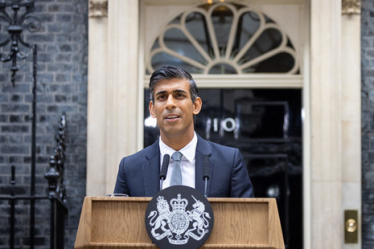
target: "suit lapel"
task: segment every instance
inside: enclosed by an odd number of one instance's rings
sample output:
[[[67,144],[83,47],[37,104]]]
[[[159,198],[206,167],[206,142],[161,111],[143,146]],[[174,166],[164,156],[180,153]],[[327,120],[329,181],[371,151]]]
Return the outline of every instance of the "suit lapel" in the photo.
[[[160,156],[158,140],[151,146],[150,151],[146,156],[147,160],[149,161],[142,166],[143,175],[143,179],[145,194],[145,196],[149,197],[153,197],[159,190],[160,188],[159,184],[160,164]]]
[[[195,188],[199,191],[204,194],[205,190],[205,182],[203,178],[203,160],[205,155],[210,156],[211,154],[211,149],[210,144],[199,136],[197,135],[198,136],[198,140],[196,149],[196,153],[195,158],[196,156],[195,167]],[[208,181],[207,192],[207,196],[208,196],[210,189],[210,184],[212,181],[210,178]],[[213,164],[210,159],[210,177],[212,174]]]

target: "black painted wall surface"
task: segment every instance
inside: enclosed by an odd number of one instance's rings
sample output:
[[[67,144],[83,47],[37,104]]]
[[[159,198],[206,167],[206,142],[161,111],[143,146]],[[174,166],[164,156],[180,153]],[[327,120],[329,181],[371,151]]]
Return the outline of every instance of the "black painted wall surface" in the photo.
[[[47,195],[48,181],[43,177],[49,166],[49,158],[56,143],[54,139],[62,112],[66,113],[67,119],[66,142],[65,181],[67,191],[67,204],[69,208],[68,216],[65,221],[65,248],[73,248],[77,228],[86,187],[86,165],[87,89],[88,23],[88,0],[36,0],[36,10],[32,15],[38,17],[41,21],[42,29],[36,33],[24,32],[23,36],[26,42],[38,45],[37,129],[36,195]],[[27,195],[30,191],[31,129],[32,77],[32,53],[25,61],[19,60],[20,69],[17,75],[14,88],[10,81],[10,63],[0,63],[0,195],[7,195],[10,191],[9,185],[12,165],[16,165],[16,194]],[[49,248],[49,201],[36,201],[36,225],[35,236],[36,248]],[[28,248],[29,220],[29,201],[18,201],[16,207],[16,223],[15,248]],[[0,201],[0,248],[9,248],[9,206],[7,201]],[[8,24],[0,19],[0,40],[6,37]],[[1,53],[8,53],[8,47],[1,50]]]
[[[374,248],[374,2],[371,0],[362,0],[361,27],[361,62],[362,90],[362,97],[361,101],[362,105],[362,244],[362,248],[365,249]]]

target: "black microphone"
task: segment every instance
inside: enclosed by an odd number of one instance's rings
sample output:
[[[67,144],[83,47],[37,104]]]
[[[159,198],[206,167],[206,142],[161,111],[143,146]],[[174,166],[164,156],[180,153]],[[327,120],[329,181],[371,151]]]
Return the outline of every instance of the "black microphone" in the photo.
[[[163,158],[162,169],[161,167],[160,178],[160,190],[162,190],[163,181],[166,179],[166,176],[169,164],[170,156],[171,155],[165,154]]]
[[[207,155],[205,155],[203,161],[203,178],[205,181],[205,187],[204,196],[207,197],[207,181],[209,180],[210,176],[210,165],[209,156]]]

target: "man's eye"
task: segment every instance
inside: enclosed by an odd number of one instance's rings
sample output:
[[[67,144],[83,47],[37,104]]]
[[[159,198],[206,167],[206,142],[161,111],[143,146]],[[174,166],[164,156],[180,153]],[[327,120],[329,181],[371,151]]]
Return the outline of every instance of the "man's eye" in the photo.
[[[159,100],[165,99],[165,96],[164,95],[160,95],[156,98]]]

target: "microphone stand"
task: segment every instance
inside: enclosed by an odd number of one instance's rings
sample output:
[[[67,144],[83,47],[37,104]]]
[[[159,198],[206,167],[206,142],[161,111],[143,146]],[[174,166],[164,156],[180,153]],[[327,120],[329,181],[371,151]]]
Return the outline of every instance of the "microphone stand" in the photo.
[[[209,179],[210,164],[209,160],[209,156],[207,155],[204,156],[203,165],[204,169],[203,174],[203,178],[205,182],[205,188],[204,195],[207,199],[207,183]]]
[[[170,155],[166,154],[165,154],[163,159],[162,168],[160,174],[160,191],[162,190],[163,182],[166,178],[166,174],[168,169],[170,157]]]

